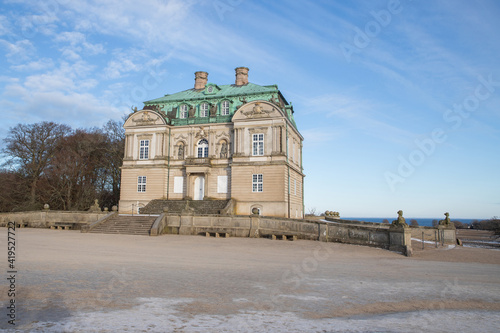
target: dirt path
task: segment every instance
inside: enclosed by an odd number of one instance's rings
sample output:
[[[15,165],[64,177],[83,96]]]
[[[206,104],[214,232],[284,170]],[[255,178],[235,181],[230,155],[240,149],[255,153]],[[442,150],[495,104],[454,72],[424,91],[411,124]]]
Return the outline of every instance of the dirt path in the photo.
[[[131,332],[303,332],[341,331],[360,332],[394,329],[398,332],[412,332],[424,329],[431,332],[467,331],[467,327],[484,332],[495,332],[500,323],[500,251],[462,248],[421,251],[411,258],[380,249],[340,244],[309,241],[274,241],[266,239],[232,238],[226,239],[170,235],[155,237],[116,235],[84,234],[74,231],[62,231],[39,229],[24,229],[17,233],[17,252],[18,272],[16,301],[20,328],[35,331],[85,332],[90,331],[110,332],[127,329]],[[2,309],[6,306],[7,286],[1,285]],[[0,324],[0,328],[7,328],[5,318]],[[1,248],[5,248],[6,237],[2,237]]]

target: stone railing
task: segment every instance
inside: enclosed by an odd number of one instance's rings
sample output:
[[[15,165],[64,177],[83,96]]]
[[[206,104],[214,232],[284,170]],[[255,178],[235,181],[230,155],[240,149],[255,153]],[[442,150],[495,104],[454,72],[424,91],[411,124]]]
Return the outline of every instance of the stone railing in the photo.
[[[60,211],[44,210],[42,211],[12,212],[10,213],[0,213],[0,226],[6,226],[8,222],[14,222],[23,226],[43,228],[49,228],[56,225],[56,223],[72,224],[72,229],[80,229],[81,226],[89,224],[96,221],[110,213],[111,212],[98,212],[66,211]]]
[[[378,247],[401,253],[408,256],[412,255],[411,242],[411,233],[410,228],[406,227],[383,225],[360,225],[325,221],[307,220],[267,217],[257,215],[245,216],[222,216],[182,215],[166,214],[161,221],[158,221],[157,227],[162,226],[162,230],[157,230],[154,234],[204,235],[211,232],[225,233],[233,237],[269,237],[273,235],[285,234],[301,239],[329,242],[337,242]]]
[[[186,160],[185,164],[188,165],[210,165],[211,163],[211,159],[209,158],[186,158]]]

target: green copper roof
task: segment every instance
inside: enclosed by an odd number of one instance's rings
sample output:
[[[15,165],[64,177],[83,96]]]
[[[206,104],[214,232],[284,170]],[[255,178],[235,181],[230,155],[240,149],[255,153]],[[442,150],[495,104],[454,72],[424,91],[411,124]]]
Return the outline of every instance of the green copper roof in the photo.
[[[176,126],[195,124],[230,122],[232,117],[239,107],[244,104],[256,100],[264,100],[269,101],[279,106],[296,129],[296,125],[293,116],[293,107],[286,100],[278,89],[277,85],[269,85],[263,86],[251,83],[239,86],[233,84],[229,85],[218,85],[211,83],[207,83],[204,89],[190,89],[144,102],[145,108],[149,108],[161,112],[168,120],[169,124]],[[206,114],[206,111],[202,111],[201,104],[207,103],[211,108],[215,107],[216,111]],[[188,107],[191,111],[189,116],[181,115],[181,107]],[[223,110],[222,104],[226,102],[226,109]]]
[[[278,93],[279,91],[277,85],[262,86],[251,83],[242,86],[230,85],[216,85],[209,82],[206,87],[212,86],[214,91],[213,93],[208,93],[206,88],[200,90],[190,89],[148,101],[144,102],[146,104],[151,104],[180,101],[204,100],[209,99],[218,99],[226,97],[250,95],[251,94],[259,94]]]

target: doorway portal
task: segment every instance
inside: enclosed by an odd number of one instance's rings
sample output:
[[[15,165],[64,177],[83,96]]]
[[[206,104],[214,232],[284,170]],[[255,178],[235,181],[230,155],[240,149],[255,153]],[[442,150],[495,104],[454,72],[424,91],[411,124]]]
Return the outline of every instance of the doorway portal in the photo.
[[[195,178],[194,185],[194,194],[193,199],[196,200],[203,200],[204,196],[205,178],[204,176],[198,176]]]

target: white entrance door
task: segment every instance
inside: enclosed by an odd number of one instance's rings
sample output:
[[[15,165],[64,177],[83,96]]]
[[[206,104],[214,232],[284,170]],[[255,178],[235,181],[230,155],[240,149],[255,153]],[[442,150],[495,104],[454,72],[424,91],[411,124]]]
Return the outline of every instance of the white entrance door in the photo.
[[[194,200],[203,200],[204,196],[204,186],[205,180],[204,176],[197,176],[194,182]]]

